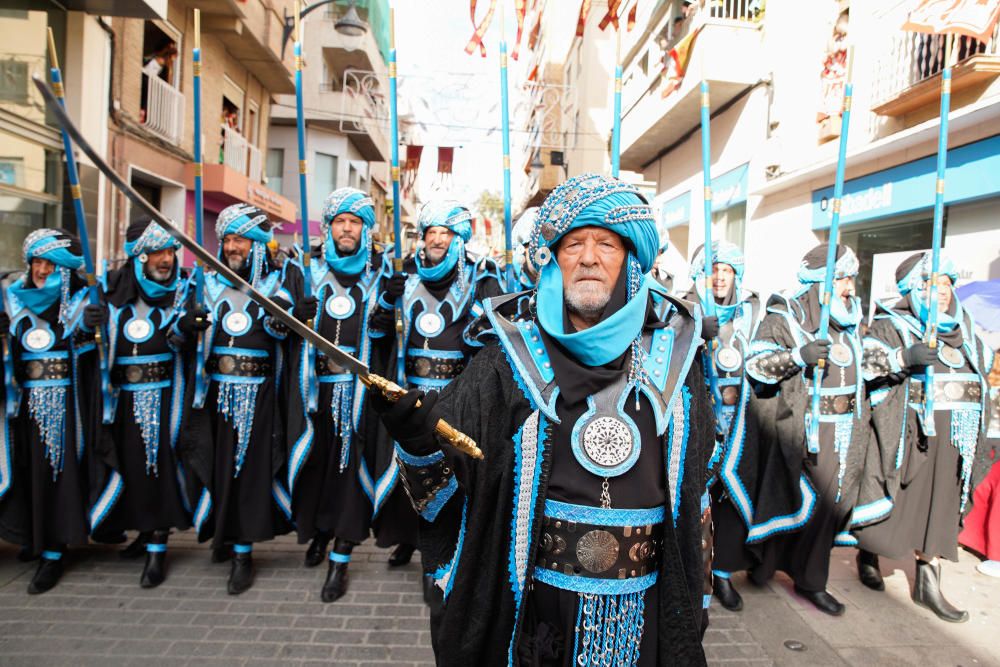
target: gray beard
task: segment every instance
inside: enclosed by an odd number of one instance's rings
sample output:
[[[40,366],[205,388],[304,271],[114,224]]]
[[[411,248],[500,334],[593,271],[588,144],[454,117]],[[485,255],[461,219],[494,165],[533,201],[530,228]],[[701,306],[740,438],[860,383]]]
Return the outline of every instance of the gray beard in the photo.
[[[595,319],[601,315],[609,303],[611,294],[610,290],[604,291],[602,287],[594,289],[587,287],[570,286],[565,289],[564,298],[566,306],[569,311],[586,319]]]
[[[146,267],[146,276],[153,281],[160,283],[166,283],[170,278],[173,272],[173,268],[163,271],[150,267]]]
[[[233,271],[239,271],[243,266],[245,262],[245,258],[237,255],[230,255],[226,257],[226,263],[228,267]]]

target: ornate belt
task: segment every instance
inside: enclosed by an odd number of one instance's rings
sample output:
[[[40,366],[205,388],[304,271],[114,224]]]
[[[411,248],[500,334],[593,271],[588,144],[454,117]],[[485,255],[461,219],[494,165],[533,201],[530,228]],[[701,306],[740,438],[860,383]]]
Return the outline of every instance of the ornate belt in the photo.
[[[37,382],[66,380],[70,379],[71,369],[70,359],[66,356],[30,358],[24,362],[18,374],[20,382]]]
[[[125,384],[142,384],[169,381],[173,373],[173,358],[146,362],[138,362],[126,359],[118,359],[111,371],[111,380],[114,385],[119,386]]]
[[[433,356],[435,352],[431,351],[418,355],[408,351],[405,368],[407,377],[437,380],[451,380],[461,374],[465,367],[466,363],[464,356],[447,357],[443,356]]]
[[[854,412],[857,397],[853,394],[821,395],[820,400],[820,413],[827,415],[840,415]]]
[[[316,364],[316,374],[321,377],[348,374],[351,372],[342,366],[333,359],[321,353],[317,353]],[[344,350],[352,353],[354,350]]]
[[[222,354],[212,353],[207,362],[206,369],[211,374],[257,378],[270,376],[272,370],[272,365],[267,357],[255,357],[238,354]]]
[[[647,577],[658,572],[663,535],[664,508],[648,510],[616,510],[574,505],[547,500],[536,562],[536,577],[547,583],[574,590],[587,586],[568,582],[564,586],[548,574],[562,575],[557,579],[572,578],[608,580],[627,580]],[[541,575],[539,569],[548,571]]]
[[[934,391],[934,403],[971,403],[980,404],[982,396],[982,388],[979,381],[950,379],[948,373],[935,374]],[[909,400],[914,403],[923,403],[925,394],[923,381],[911,381]]]

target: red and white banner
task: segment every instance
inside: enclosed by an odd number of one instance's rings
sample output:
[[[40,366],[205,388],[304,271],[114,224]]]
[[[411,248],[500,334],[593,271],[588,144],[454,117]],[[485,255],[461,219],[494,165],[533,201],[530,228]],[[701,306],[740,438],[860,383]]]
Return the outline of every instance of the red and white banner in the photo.
[[[478,45],[482,57],[486,58],[486,50],[483,42],[483,38],[492,20],[496,7],[496,0],[490,0],[490,4],[483,20],[480,24],[476,25],[476,12],[477,0],[470,0],[470,13],[472,24],[474,28],[474,33],[464,50],[470,56]]]
[[[937,34],[952,34],[968,36],[983,42],[988,41],[1000,16],[1000,0],[918,0],[902,28],[906,31]]]
[[[586,22],[590,10],[591,0],[583,0],[578,17],[578,20],[576,33],[576,37],[582,37],[583,35]]]
[[[409,194],[415,183],[420,163],[423,147],[419,145],[406,145],[406,157],[400,174],[401,186],[404,194]]]
[[[514,60],[518,59],[520,45],[522,37],[526,12],[527,12],[527,0],[515,0],[515,14],[517,26],[517,31],[512,56]]]

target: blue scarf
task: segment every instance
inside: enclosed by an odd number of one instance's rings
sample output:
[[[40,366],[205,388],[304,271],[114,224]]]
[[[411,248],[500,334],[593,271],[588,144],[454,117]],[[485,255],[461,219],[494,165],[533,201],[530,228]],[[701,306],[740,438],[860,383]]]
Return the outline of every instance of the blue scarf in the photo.
[[[27,285],[30,278],[27,274],[11,285],[8,290],[27,307],[32,313],[41,314],[60,299],[62,283],[62,272],[58,268],[46,278],[45,285],[39,288]]]
[[[357,249],[354,254],[341,257],[338,252],[331,233],[327,232],[324,254],[327,263],[335,273],[352,276],[359,275],[364,269],[367,263],[369,254],[369,229],[365,227]]]
[[[422,281],[429,282],[436,282],[444,278],[455,266],[458,261],[464,254],[464,241],[457,233],[453,238],[446,254],[442,261],[436,265],[428,267],[424,266],[420,253],[416,254],[416,264],[418,273]]]
[[[541,327],[564,347],[579,361],[585,365],[593,367],[609,363],[622,355],[642,331],[645,322],[650,280],[644,275],[638,292],[620,309],[590,328],[574,333],[565,334],[564,309],[564,288],[561,270],[554,256],[549,263],[542,267],[536,301],[538,321]],[[621,269],[626,271],[627,261]]]
[[[959,325],[963,317],[963,309],[957,297],[953,292],[952,301],[954,313],[938,312],[937,331],[940,335],[953,332]],[[924,293],[915,290],[908,293],[907,297],[910,303],[911,309],[919,318],[925,329],[929,318],[929,310],[926,298],[921,298]]]
[[[176,291],[179,278],[179,271],[176,264],[175,265],[172,278],[166,283],[161,283],[151,279],[146,276],[143,264],[133,259],[134,274],[139,285],[145,296],[152,301],[156,301]]]

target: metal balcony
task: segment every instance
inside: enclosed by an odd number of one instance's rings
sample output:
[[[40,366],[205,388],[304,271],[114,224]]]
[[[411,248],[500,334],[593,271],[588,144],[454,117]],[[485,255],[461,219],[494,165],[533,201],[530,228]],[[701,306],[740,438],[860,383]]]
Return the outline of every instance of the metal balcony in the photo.
[[[152,77],[143,75],[144,84],[147,88],[146,108],[143,124],[146,129],[170,143],[179,144],[183,137],[185,114],[185,96],[173,86],[158,77]]]

